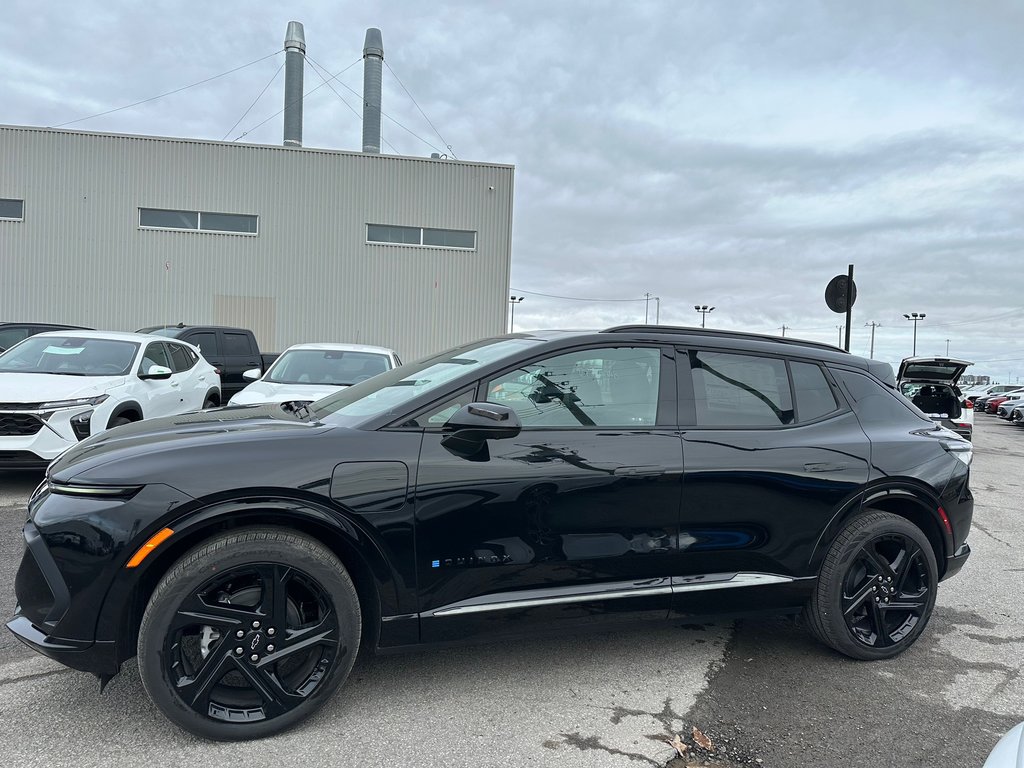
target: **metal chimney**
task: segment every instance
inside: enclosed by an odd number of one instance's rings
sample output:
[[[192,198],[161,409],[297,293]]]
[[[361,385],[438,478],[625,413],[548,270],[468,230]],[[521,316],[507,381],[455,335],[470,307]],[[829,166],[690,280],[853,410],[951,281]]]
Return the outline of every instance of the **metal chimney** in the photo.
[[[380,153],[381,121],[382,67],[384,53],[381,32],[376,28],[369,28],[366,33],[363,53],[364,63],[364,89],[362,149],[363,153]]]
[[[303,24],[292,20],[288,25],[284,44],[286,49],[284,108],[284,129],[283,140],[284,146],[302,147],[303,91],[304,58],[306,49]]]

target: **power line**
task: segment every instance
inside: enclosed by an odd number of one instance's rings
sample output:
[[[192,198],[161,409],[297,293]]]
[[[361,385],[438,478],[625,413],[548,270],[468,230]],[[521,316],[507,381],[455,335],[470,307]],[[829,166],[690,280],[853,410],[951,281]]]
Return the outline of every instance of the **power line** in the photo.
[[[358,111],[350,105],[338,91],[331,85],[329,81],[324,79],[323,75],[320,70],[328,71],[307,55],[307,59],[311,63],[313,70],[335,94],[356,117],[361,121],[362,117]],[[382,142],[388,146],[395,154],[399,154],[396,148],[386,140],[381,137]]]
[[[435,126],[419,105],[415,99],[385,59],[384,64],[391,73],[413,103],[441,141],[447,148],[453,158],[458,159],[453,150],[451,144],[448,144]]]
[[[445,151],[423,138],[407,127],[393,118],[382,110],[381,115],[429,147],[443,154]],[[341,86],[348,90],[361,101],[363,100],[363,95],[357,92],[344,82],[338,81]],[[307,54],[307,60],[313,61]]]
[[[522,289],[516,289],[512,288],[511,290],[517,293],[523,293],[531,295],[557,299],[568,300],[592,302],[643,302],[647,301],[647,297],[642,297],[634,299],[628,299],[588,298],[565,296],[555,295],[530,291]]]
[[[231,133],[245,118],[271,85],[276,79],[278,75],[284,67],[286,63],[282,63],[270,80],[264,87],[256,98],[245,111],[239,119],[231,127],[225,134],[221,141],[225,141]]]
[[[56,125],[50,128],[58,128],[110,114],[156,100],[209,82],[241,70],[281,53],[284,49],[279,49],[273,53],[238,67],[189,85],[178,88],[156,96],[145,99],[123,106]]]
[[[233,141],[237,141],[263,125],[281,114],[291,106],[298,103],[305,98],[329,83],[325,81],[286,105],[286,106],[267,118],[236,137]],[[349,69],[358,64],[360,60],[358,59],[347,67],[336,74],[330,79],[335,79]]]

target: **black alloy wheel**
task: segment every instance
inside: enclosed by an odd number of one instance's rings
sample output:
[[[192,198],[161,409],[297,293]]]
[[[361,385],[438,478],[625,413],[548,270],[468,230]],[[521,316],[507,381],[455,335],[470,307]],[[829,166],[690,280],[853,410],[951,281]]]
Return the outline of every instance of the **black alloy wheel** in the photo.
[[[285,530],[251,529],[210,540],[183,557],[162,579],[149,602],[139,634],[139,662],[144,685],[156,704],[175,723],[196,735],[219,740],[249,739],[270,735],[293,725],[315,711],[347,677],[359,646],[360,614],[355,590],[341,562],[319,542]]]
[[[881,512],[871,512],[853,519],[835,540],[823,563],[818,583],[805,611],[805,618],[813,634],[838,651],[857,659],[880,659],[895,656],[911,645],[924,630],[935,603],[938,578],[935,556],[930,543],[921,530],[904,518]]]

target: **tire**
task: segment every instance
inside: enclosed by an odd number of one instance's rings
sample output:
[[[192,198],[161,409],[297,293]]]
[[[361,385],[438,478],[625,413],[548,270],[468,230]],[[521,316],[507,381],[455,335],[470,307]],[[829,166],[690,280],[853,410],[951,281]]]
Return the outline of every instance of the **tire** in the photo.
[[[330,550],[312,538],[280,528],[251,528],[218,535],[187,552],[162,578],[151,597],[141,623],[138,642],[138,661],[142,682],[149,696],[169,720],[195,736],[221,741],[261,738],[283,731],[313,714],[348,677],[360,646],[361,618],[357,592],[344,566]]]
[[[123,416],[119,416],[110,420],[108,425],[108,429],[110,429],[132,423],[132,420]]]
[[[207,397],[202,407],[202,410],[205,410],[218,407],[219,406],[218,402],[211,397]]]
[[[915,642],[926,626],[934,607],[938,582],[936,560],[930,541],[919,528],[904,518],[888,513],[869,510],[850,521],[831,545],[823,562],[815,589],[804,610],[804,621],[815,638],[839,652],[856,659],[871,660],[890,658],[902,652]]]

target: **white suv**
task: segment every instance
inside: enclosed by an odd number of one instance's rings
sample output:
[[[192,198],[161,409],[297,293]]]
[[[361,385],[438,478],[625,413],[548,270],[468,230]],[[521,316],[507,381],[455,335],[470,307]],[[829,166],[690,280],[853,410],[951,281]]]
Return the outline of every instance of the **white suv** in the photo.
[[[59,331],[35,335],[19,343],[0,356],[0,469],[43,466],[71,445],[109,428],[151,417],[179,414],[220,405],[220,378],[217,370],[204,360],[195,347],[184,342],[143,334],[92,331]]]

